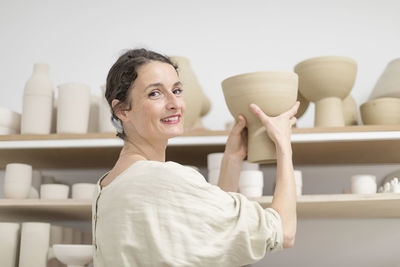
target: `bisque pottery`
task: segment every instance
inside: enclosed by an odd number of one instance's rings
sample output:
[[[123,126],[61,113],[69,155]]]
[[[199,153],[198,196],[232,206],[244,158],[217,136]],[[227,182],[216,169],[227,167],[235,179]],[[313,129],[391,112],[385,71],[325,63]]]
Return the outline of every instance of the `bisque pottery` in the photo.
[[[10,163],[6,165],[5,173],[4,186],[4,193],[6,198],[13,199],[24,199],[28,198],[31,189],[32,179],[32,166],[27,164],[17,163]]]
[[[351,192],[354,194],[375,194],[377,191],[376,177],[373,175],[353,175],[351,178]]]
[[[49,64],[38,63],[34,65],[34,70],[32,75],[28,80],[25,85],[23,99],[23,104],[21,122],[21,134],[49,134],[51,129],[51,120],[52,116],[54,92],[52,84],[49,77]]]
[[[400,98],[400,58],[398,58],[393,60],[388,64],[383,73],[378,80],[369,98],[370,100],[383,97],[396,97]]]
[[[2,127],[14,130],[16,133],[20,132],[21,120],[21,114],[19,113],[3,107],[0,107],[0,127]]]
[[[225,99],[229,110],[235,119],[241,114],[246,118],[248,131],[248,161],[254,163],[270,163],[276,161],[275,148],[274,143],[269,139],[265,128],[257,117],[250,111],[249,106],[252,102],[256,104],[269,116],[276,116],[290,109],[296,103],[298,88],[298,77],[296,73],[285,71],[263,71],[238,75],[225,79],[222,83],[222,87]]]
[[[368,101],[360,106],[361,117],[364,125],[389,125],[400,124],[400,98],[379,98]]]
[[[256,170],[246,170],[240,172],[239,185],[239,192],[246,196],[247,197],[261,197],[262,195],[264,182],[263,181],[263,175],[262,171]]]
[[[185,110],[184,119],[184,128],[188,129],[194,127],[197,121],[201,117],[203,102],[204,95],[202,91],[201,87],[193,70],[188,59],[188,58],[180,56],[171,56],[170,58],[174,63],[178,65],[178,72],[180,80],[183,86],[183,96],[187,107],[191,107]]]
[[[342,102],[343,113],[345,124],[346,126],[357,125],[358,123],[358,108],[356,103],[354,99],[351,95],[348,95]]]
[[[40,188],[40,198],[43,199],[67,199],[68,197],[69,191],[69,187],[68,185],[60,184],[42,184]]]
[[[54,244],[53,247],[53,251],[56,258],[61,262],[65,264],[69,267],[83,267],[87,264],[91,262],[93,257],[93,245],[83,245],[61,244]]]
[[[83,134],[88,132],[88,126],[90,106],[90,88],[86,85],[82,83],[66,83],[58,86],[59,92],[58,98],[57,115],[57,133],[74,133]]]
[[[75,199],[92,199],[96,188],[96,184],[88,183],[77,183],[72,185],[72,198]]]
[[[19,247],[20,233],[20,225],[17,223],[12,223],[0,222],[0,267],[14,267],[16,266]]]
[[[105,91],[106,89],[104,84],[102,87],[101,85],[102,94],[99,107],[99,131],[103,133],[113,133],[117,131],[115,129],[111,122],[111,116],[112,116],[110,107],[105,96]]]
[[[49,252],[50,230],[50,223],[32,222],[26,222],[22,223],[21,238],[21,246],[19,258],[19,267],[46,266],[48,258]]]
[[[299,76],[299,90],[302,95],[311,102],[315,102],[315,121],[314,123],[316,127],[328,127],[345,126],[342,104],[342,100],[349,95],[355,81],[357,70],[357,63],[352,59],[347,57],[335,56],[320,57],[312,58],[301,62],[294,67],[295,71]]]

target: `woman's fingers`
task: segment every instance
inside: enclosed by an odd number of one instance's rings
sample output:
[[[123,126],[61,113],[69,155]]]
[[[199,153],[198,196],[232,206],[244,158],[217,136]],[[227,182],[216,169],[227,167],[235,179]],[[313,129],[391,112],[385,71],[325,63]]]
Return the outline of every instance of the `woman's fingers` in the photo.
[[[269,118],[256,104],[250,104],[249,108],[261,121],[265,126],[268,122]]]
[[[291,127],[296,124],[297,120],[297,118],[295,117],[293,117],[289,120],[290,124]]]
[[[244,127],[245,129],[246,123],[246,121],[244,117],[245,116],[239,115],[237,120],[233,128],[232,127],[232,132],[235,134],[240,134],[242,131]]]
[[[289,110],[284,113],[286,115],[290,118],[296,115],[297,112],[300,105],[300,103],[301,102],[297,101],[296,102]]]

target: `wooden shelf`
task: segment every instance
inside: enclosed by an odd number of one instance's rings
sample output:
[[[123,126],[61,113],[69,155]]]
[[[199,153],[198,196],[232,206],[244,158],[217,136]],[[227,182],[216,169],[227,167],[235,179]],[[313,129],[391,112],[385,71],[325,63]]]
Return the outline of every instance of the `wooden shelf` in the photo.
[[[383,194],[364,195],[348,194],[326,195],[305,195],[298,197],[297,204],[297,212],[299,218],[400,218],[400,194],[395,194],[381,193]],[[33,199],[22,200],[0,199],[0,221],[27,221],[38,220],[42,221],[57,220],[78,220],[91,221],[91,200],[41,200]],[[266,208],[271,204],[272,196],[265,196],[253,200],[258,201],[262,207]]]
[[[400,163],[400,125],[390,126],[356,126],[329,128],[319,128],[293,129],[292,140],[294,164],[340,164],[385,163]],[[110,168],[117,159],[123,142],[111,133],[107,134],[90,134],[13,135],[0,136],[0,168],[4,168],[7,163],[16,162],[27,163],[38,169],[45,168]],[[206,166],[206,154],[214,152],[223,152],[228,133],[227,131],[193,131],[185,133],[183,136],[170,139],[167,151],[167,160],[176,161],[180,163],[201,166]]]

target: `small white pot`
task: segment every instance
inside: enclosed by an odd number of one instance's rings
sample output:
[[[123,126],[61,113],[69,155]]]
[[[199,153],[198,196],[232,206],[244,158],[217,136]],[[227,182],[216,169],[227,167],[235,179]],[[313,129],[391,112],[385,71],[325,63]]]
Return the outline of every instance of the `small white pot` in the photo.
[[[248,170],[244,171],[241,171],[239,181],[239,192],[241,193],[247,197],[260,197],[262,196],[264,181],[263,176],[263,172],[258,170]]]
[[[354,194],[375,194],[377,191],[376,176],[372,175],[355,175],[351,177],[351,192]]]
[[[211,153],[207,155],[207,166],[209,171],[214,170],[218,170],[220,169],[222,160],[224,153]]]
[[[214,185],[218,185],[220,170],[218,169],[214,169],[216,170],[209,170],[208,173],[208,181],[209,183]]]
[[[88,183],[77,183],[72,185],[72,198],[75,199],[92,199],[95,191],[96,189],[96,184]]]
[[[241,187],[240,189],[240,193],[250,198],[261,197],[263,193],[263,187],[257,186],[248,186],[246,187]]]
[[[29,193],[31,188],[32,178],[32,166],[27,164],[17,163],[10,163],[6,165],[4,184],[4,192],[6,198],[15,199],[23,199],[28,198]]]
[[[0,126],[3,127],[7,128],[12,129],[19,132],[20,131],[21,119],[21,114],[6,108],[2,107],[0,107]]]
[[[69,190],[69,186],[61,184],[42,184],[40,188],[40,198],[43,199],[66,199],[68,198]]]
[[[6,223],[0,222],[0,267],[16,267],[16,261],[18,253],[19,244],[20,236],[20,227],[19,223]]]

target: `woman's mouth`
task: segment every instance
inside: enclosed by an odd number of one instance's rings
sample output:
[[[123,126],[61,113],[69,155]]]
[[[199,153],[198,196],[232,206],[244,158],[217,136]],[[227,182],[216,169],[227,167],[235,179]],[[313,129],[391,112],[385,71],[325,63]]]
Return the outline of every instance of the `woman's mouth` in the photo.
[[[182,116],[178,114],[176,115],[168,116],[168,117],[161,119],[161,122],[165,124],[176,124],[180,122],[180,117]]]

